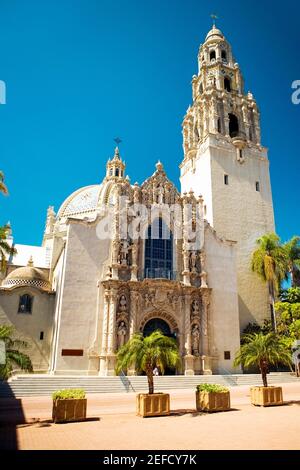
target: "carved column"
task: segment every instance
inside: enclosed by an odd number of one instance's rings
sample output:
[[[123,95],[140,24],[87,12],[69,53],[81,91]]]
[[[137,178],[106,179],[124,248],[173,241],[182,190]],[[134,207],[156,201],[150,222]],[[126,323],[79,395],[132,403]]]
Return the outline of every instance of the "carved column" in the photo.
[[[225,133],[226,137],[229,137],[229,111],[228,104],[226,99],[223,100],[224,111],[224,115]]]
[[[137,331],[137,318],[138,302],[139,296],[138,292],[134,291],[130,291],[130,309],[129,330],[129,341]],[[127,374],[130,376],[136,375],[136,371],[133,365],[128,369]]]
[[[185,375],[194,375],[194,356],[192,356],[191,351],[191,328],[190,315],[191,301],[191,297],[188,293],[185,297],[185,313],[184,311],[185,319],[185,355],[184,359],[185,365]]]
[[[116,307],[117,289],[111,289],[110,294],[109,316],[108,327],[107,353],[107,363],[108,361],[107,370],[107,375],[115,375],[114,368],[115,370],[115,358],[116,336]]]
[[[137,261],[138,259],[138,242],[134,242],[131,249],[132,251],[132,258],[131,277],[131,281],[137,281],[138,267]]]
[[[100,368],[99,375],[103,376],[107,375],[107,357],[106,359],[107,351],[108,332],[109,310],[109,306],[110,294],[108,290],[106,289],[104,293],[104,304],[103,311],[102,334],[101,352],[100,357]]]
[[[210,297],[210,293],[208,289],[207,291],[202,293],[202,316],[201,320],[202,342],[202,373],[205,375],[212,375],[211,364],[210,350],[209,325],[209,313]]]

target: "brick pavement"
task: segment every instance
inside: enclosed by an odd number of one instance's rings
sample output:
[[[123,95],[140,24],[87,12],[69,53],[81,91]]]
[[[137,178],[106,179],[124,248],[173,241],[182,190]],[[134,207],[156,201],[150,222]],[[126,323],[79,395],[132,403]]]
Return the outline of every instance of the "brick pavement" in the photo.
[[[233,410],[229,412],[212,414],[199,414],[194,411],[195,401],[194,391],[189,390],[171,391],[171,408],[176,411],[171,417],[143,419],[135,416],[135,394],[105,394],[88,396],[88,421],[79,423],[54,424],[50,422],[51,414],[51,399],[46,397],[23,398],[22,402],[25,424],[13,424],[22,420],[22,415],[9,399],[0,399],[0,442],[2,448],[35,449],[104,449],[108,450],[121,449],[272,449],[300,449],[300,384],[283,384],[284,398],[287,404],[280,407],[260,408],[249,405],[249,387],[235,387],[231,389],[231,399]]]

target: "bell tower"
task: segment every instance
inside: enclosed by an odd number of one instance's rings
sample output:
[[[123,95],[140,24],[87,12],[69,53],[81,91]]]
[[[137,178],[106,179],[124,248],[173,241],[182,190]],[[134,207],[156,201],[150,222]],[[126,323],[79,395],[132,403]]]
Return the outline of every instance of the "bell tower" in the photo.
[[[251,270],[251,256],[257,238],[266,233],[274,231],[274,218],[267,149],[261,145],[260,118],[258,107],[252,93],[245,94],[243,77],[240,68],[233,55],[231,46],[225,38],[222,32],[213,25],[199,51],[198,58],[198,75],[194,75],[192,81],[192,104],[188,109],[183,121],[183,142],[184,158],[181,166],[181,193],[192,191],[198,196],[202,195],[204,199],[204,213],[207,220],[220,236],[237,242],[237,260],[240,324],[242,330],[249,322],[261,322],[270,316],[270,303],[266,286],[261,281]]]

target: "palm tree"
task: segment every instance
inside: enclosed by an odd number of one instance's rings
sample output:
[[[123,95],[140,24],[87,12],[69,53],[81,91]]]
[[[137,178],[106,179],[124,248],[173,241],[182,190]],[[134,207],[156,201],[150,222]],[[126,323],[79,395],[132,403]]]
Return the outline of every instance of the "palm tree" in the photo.
[[[153,369],[158,366],[163,374],[166,367],[176,367],[179,362],[179,354],[177,345],[175,339],[164,336],[159,329],[146,337],[141,334],[135,334],[124,346],[120,348],[117,354],[117,361],[116,372],[117,374],[131,366],[135,366],[136,371],[139,373],[143,372],[146,373],[148,381],[149,394],[154,394]]]
[[[33,372],[32,364],[30,358],[25,354],[18,350],[18,348],[27,348],[27,343],[23,341],[11,338],[15,329],[9,325],[0,325],[0,341],[4,342],[5,346],[6,353],[5,358],[5,364],[0,365],[0,379],[4,380],[8,378],[12,371],[15,365],[16,366],[21,369],[29,372]]]
[[[288,270],[290,274],[291,277],[292,287],[294,287],[298,284],[296,282],[299,277],[300,263],[300,237],[298,236],[294,236],[294,237],[283,245],[283,246],[286,251],[288,262]]]
[[[290,366],[292,362],[290,350],[282,339],[272,332],[265,335],[262,333],[251,334],[244,337],[245,343],[241,347],[236,356],[234,363],[234,367],[241,365],[248,368],[254,365],[259,367],[262,376],[263,386],[267,388],[267,374],[269,366],[272,365],[282,364]]]
[[[8,194],[8,190],[4,182],[4,174],[1,170],[0,173],[0,193],[2,193],[6,195]]]
[[[258,274],[268,285],[270,299],[271,313],[271,317],[274,331],[276,331],[276,319],[274,306],[276,293],[277,293],[283,280],[287,278],[287,271],[288,261],[286,251],[281,244],[280,239],[275,233],[269,233],[257,239],[256,243],[258,247],[252,254],[252,270]]]
[[[7,239],[11,229],[10,225],[6,225],[2,227],[0,227],[0,272],[5,272],[7,264],[7,256],[12,256],[16,254],[17,250],[12,246],[8,243]]]

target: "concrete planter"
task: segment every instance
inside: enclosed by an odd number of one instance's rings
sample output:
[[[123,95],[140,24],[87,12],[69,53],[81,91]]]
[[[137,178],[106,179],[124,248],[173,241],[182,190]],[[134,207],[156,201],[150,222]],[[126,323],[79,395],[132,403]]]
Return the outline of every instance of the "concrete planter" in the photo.
[[[283,396],[281,387],[263,387],[257,386],[250,388],[251,398],[251,404],[259,406],[274,406],[283,404]]]
[[[153,394],[138,394],[136,397],[136,403],[137,415],[143,417],[166,416],[170,414],[170,395],[162,393],[157,393]]]
[[[72,422],[77,421],[82,421],[86,419],[87,399],[57,399],[53,401],[52,418],[55,423]]]
[[[222,392],[224,393],[216,392],[212,392],[202,391],[200,392],[196,391],[196,407],[197,411],[215,412],[222,411],[226,411],[230,410],[230,392]]]

